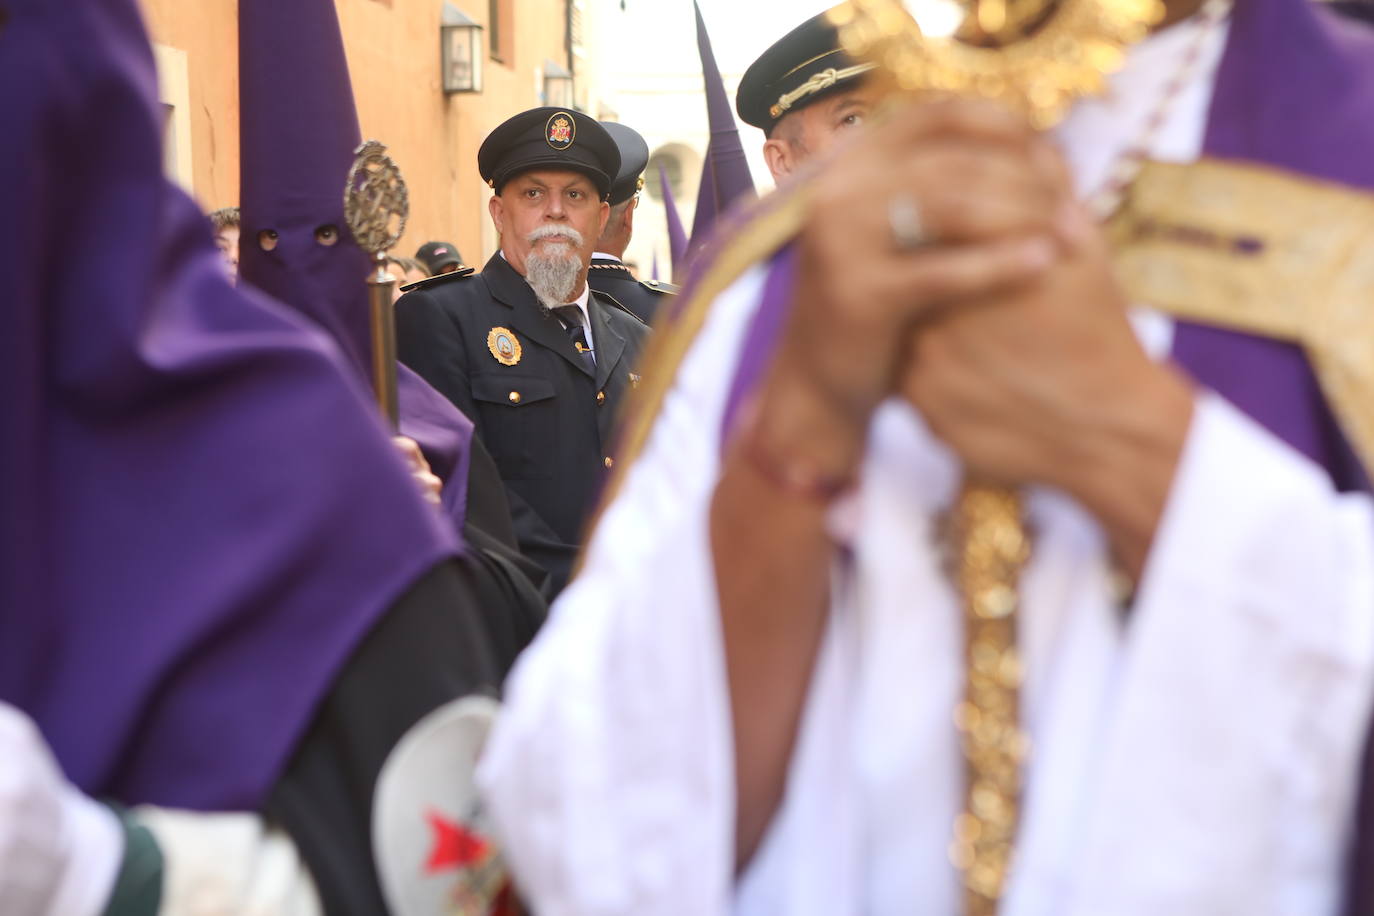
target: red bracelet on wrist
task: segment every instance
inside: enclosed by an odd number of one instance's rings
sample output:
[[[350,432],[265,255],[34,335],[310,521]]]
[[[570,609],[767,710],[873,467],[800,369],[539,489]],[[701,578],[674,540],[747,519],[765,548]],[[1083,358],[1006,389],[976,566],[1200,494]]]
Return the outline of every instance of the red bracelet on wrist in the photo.
[[[735,446],[754,470],[782,492],[822,504],[828,504],[857,485],[856,472],[833,473],[827,471],[811,460],[798,456],[781,457],[773,455],[759,439],[757,413],[751,410],[752,415],[747,418],[736,440]]]

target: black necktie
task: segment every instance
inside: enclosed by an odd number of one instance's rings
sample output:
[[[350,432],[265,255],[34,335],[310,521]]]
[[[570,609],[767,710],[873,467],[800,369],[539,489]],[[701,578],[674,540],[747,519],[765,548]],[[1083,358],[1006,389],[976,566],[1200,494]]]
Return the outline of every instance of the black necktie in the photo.
[[[580,307],[576,305],[564,305],[552,309],[555,315],[560,319],[573,342],[575,348],[578,352],[590,372],[595,373],[595,359],[591,348],[588,344],[585,332],[585,321],[583,313]]]

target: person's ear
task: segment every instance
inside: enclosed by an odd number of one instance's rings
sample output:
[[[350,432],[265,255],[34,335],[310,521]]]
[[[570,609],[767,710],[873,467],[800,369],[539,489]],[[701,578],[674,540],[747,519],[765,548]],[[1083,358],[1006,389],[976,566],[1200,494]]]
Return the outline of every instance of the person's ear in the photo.
[[[790,141],[774,137],[766,141],[763,148],[764,158],[775,183],[780,183],[783,178],[791,174],[797,166],[795,152]]]
[[[498,195],[493,195],[489,200],[489,213],[498,234],[503,234],[504,207],[503,202]]]

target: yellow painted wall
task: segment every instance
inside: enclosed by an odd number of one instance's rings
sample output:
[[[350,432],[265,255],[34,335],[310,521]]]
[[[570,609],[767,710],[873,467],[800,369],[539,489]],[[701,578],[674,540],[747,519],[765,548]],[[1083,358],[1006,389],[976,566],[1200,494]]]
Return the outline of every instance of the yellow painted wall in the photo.
[[[239,181],[238,135],[239,117],[237,74],[237,0],[141,0],[152,41],[180,50],[186,55],[191,127],[191,151],[195,195],[207,210],[237,204]]]
[[[547,59],[567,67],[565,40],[566,0],[510,0],[514,49],[508,61],[486,60],[483,93],[445,96],[440,85],[439,25],[442,0],[336,0],[364,138],[385,142],[408,180],[411,202],[411,220],[397,252],[409,255],[426,240],[441,239],[457,244],[467,261],[479,267],[495,246],[485,207],[490,193],[476,171],[476,150],[489,131],[511,114],[540,104],[542,66]],[[206,210],[238,203],[237,0],[142,0],[153,41],[186,52],[189,87],[193,175],[195,194]],[[450,0],[474,21],[487,24],[488,0]]]

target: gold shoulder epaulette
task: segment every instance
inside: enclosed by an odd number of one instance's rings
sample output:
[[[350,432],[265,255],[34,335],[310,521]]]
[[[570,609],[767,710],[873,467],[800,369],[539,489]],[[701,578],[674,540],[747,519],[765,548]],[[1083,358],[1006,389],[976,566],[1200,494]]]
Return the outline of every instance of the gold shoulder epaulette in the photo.
[[[680,291],[680,287],[673,283],[651,279],[639,280],[640,285],[654,292],[677,295]]]

